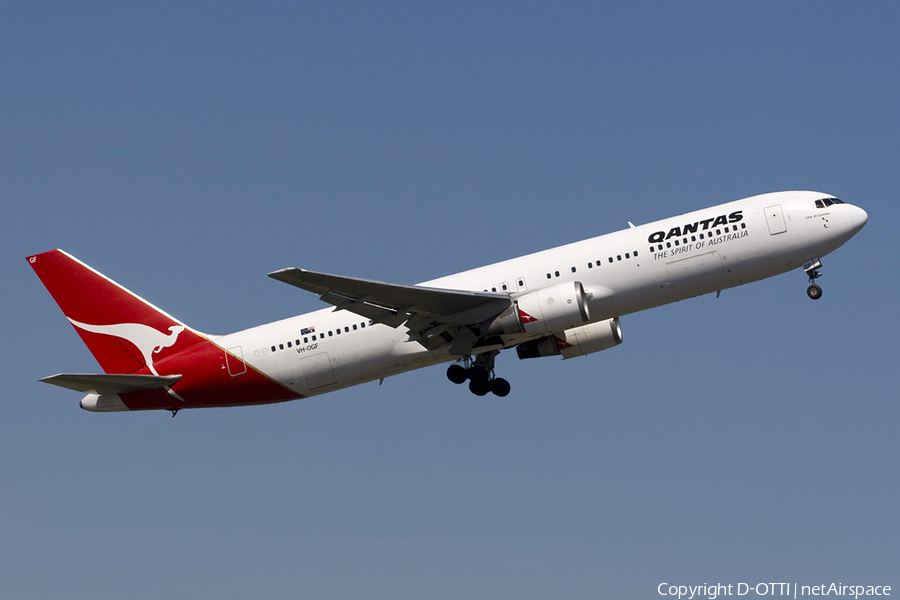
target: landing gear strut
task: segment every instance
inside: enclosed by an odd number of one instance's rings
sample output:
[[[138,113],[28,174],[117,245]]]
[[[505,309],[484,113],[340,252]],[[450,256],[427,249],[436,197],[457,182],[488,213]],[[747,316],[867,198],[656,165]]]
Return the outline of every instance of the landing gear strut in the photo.
[[[451,365],[447,370],[447,376],[450,381],[456,384],[461,384],[468,380],[470,392],[478,396],[484,396],[490,392],[499,397],[504,397],[509,394],[511,386],[505,379],[494,376],[494,360],[499,351],[495,351],[478,354],[475,358],[469,357],[464,358],[464,366],[458,363]]]
[[[822,296],[822,288],[813,282],[821,276],[821,273],[817,270],[822,267],[820,260],[815,258],[804,264],[803,268],[809,278],[810,285],[807,289],[807,294],[810,299],[817,300]]]

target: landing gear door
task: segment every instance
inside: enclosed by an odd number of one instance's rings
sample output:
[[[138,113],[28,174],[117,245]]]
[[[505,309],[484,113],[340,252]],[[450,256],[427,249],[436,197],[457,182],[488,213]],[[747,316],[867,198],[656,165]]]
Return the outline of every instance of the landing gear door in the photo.
[[[822,267],[821,261],[817,258],[813,258],[804,263],[802,269],[808,274]]]

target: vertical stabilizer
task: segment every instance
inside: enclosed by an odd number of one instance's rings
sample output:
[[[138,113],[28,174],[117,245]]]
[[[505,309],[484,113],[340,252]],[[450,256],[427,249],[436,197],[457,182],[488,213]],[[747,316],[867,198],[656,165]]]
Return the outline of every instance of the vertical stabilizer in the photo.
[[[132,373],[147,367],[152,374],[157,375],[154,363],[169,354],[174,354],[205,340],[205,336],[197,332],[65,252],[57,249],[28,257],[28,262],[106,373]]]

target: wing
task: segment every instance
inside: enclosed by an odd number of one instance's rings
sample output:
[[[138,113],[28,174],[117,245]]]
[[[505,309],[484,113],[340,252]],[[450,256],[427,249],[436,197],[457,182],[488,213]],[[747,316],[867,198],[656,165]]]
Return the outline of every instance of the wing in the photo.
[[[269,273],[270,277],[320,295],[322,300],[335,306],[337,310],[346,310],[370,319],[375,323],[383,323],[395,328],[405,324],[410,331],[410,337],[431,348],[452,340],[454,345],[450,352],[467,355],[480,334],[471,330],[492,320],[513,305],[510,297],[504,294],[402,285],[315,272],[297,268],[289,268]]]

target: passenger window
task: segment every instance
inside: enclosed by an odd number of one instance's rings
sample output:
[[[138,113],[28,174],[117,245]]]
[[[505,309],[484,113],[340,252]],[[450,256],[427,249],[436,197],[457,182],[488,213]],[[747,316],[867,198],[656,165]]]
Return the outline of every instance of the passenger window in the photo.
[[[276,351],[276,347],[274,346],[275,345],[271,346],[271,351],[274,352]]]
[[[547,273],[547,279],[551,279],[551,277],[552,277],[550,273]]]
[[[626,259],[630,259],[630,253],[626,253],[625,256]]]
[[[618,261],[621,261],[622,260],[622,256],[621,255],[617,255],[617,257],[616,257]]]
[[[589,262],[590,263],[587,263],[589,269],[592,268],[593,268],[593,264]]]
[[[279,348],[280,350],[284,350],[284,344],[279,344]]]
[[[636,258],[638,255],[638,251],[634,251],[634,253],[633,253]]]
[[[574,267],[571,267],[571,272],[574,273],[576,272],[576,267],[572,266]]]
[[[287,347],[290,348],[292,347],[292,343],[290,342],[291,341],[287,342]]]
[[[557,277],[561,276],[560,275],[559,271],[555,271],[555,276]]]
[[[614,261],[613,257],[609,257],[608,260],[609,263],[613,263]]]
[[[304,337],[303,339],[303,343],[305,344],[308,343],[308,337]]]

